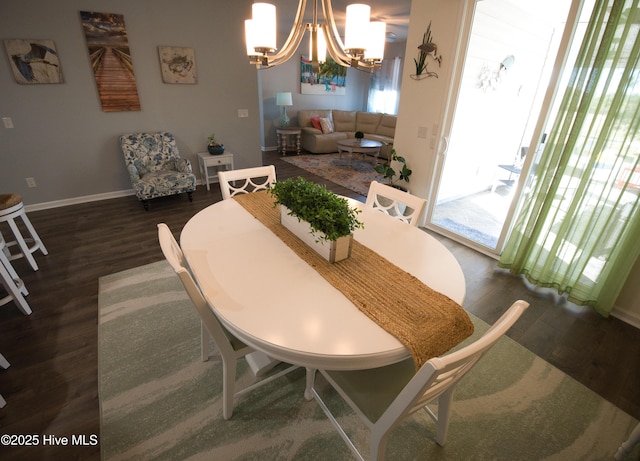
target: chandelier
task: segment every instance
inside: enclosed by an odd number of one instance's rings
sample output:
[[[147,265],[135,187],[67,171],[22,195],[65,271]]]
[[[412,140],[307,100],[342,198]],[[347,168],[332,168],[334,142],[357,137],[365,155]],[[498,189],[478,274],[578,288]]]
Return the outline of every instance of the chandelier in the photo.
[[[306,31],[310,31],[310,49],[309,53],[313,71],[318,72],[320,63],[325,62],[327,52],[336,63],[343,66],[372,71],[375,67],[380,67],[384,52],[386,26],[385,22],[370,22],[370,6],[365,4],[352,4],[347,6],[346,13],[345,42],[343,44],[337,29],[330,0],[321,0],[324,22],[318,23],[317,0],[313,0],[313,14],[311,23],[302,23],[306,7],[306,0],[299,0],[295,21],[283,48],[277,52],[276,41],[276,7],[268,3],[253,3],[252,8],[252,18],[245,21],[245,36],[248,55],[251,63],[259,69],[272,67],[283,63],[292,57],[298,48]]]

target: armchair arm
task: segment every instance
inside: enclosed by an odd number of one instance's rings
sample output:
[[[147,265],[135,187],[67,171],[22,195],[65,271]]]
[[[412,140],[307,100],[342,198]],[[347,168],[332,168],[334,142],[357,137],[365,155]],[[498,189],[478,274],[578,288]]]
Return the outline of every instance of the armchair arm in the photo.
[[[128,163],[127,168],[130,178],[132,182],[138,181],[140,180],[140,176],[138,170],[134,165]]]
[[[174,161],[176,161],[176,167],[177,171],[184,173],[193,173],[192,168],[191,162],[187,159],[183,158],[178,158]]]

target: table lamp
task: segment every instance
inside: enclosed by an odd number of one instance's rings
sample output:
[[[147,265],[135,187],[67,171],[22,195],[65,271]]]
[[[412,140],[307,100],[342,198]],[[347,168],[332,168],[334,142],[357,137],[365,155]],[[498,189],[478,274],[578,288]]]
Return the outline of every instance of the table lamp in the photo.
[[[280,119],[280,126],[285,127],[289,126],[290,119],[287,114],[286,109],[287,106],[292,106],[292,92],[278,92],[276,95],[276,106],[282,106],[282,113]]]

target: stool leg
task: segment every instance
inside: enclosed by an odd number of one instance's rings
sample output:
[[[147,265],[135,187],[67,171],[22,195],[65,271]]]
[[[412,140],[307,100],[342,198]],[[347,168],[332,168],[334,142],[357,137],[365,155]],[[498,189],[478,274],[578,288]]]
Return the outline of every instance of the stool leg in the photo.
[[[0,354],[0,366],[5,369],[7,369],[10,365],[9,363],[1,353]],[[3,408],[6,404],[6,400],[0,394],[0,408]]]
[[[24,296],[28,295],[29,293],[25,285],[18,275],[5,255],[4,252],[0,252],[0,264],[4,265],[10,277],[14,280],[20,291]],[[1,240],[0,243],[5,244]]]
[[[27,259],[34,271],[37,271],[39,268],[25,240],[22,236],[20,231],[17,225],[13,219],[9,219],[8,222],[14,234],[17,244],[21,251],[21,255]],[[14,255],[14,259],[17,255]]]
[[[35,229],[31,223],[26,213],[23,213],[22,218],[24,223],[32,237],[36,245],[37,246],[33,248],[38,248],[45,255],[49,255],[47,250]]]
[[[30,307],[24,298],[21,292],[21,288],[17,287],[15,280],[11,277],[4,264],[0,262],[0,279],[2,283],[5,287],[9,294],[8,298],[13,300],[16,304],[22,313],[26,315],[31,315],[32,311]],[[4,300],[0,300],[0,304],[5,304]]]

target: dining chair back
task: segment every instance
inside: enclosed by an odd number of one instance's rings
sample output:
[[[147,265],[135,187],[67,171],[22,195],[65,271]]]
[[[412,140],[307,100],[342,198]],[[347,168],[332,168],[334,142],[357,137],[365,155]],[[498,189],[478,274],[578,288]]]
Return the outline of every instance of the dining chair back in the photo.
[[[159,223],[158,228],[159,242],[164,256],[178,276],[195,307],[201,320],[201,352],[203,361],[208,360],[211,352],[208,339],[212,338],[220,353],[223,369],[223,419],[230,419],[233,413],[234,400],[242,395],[278,378],[299,367],[290,366],[241,390],[235,391],[237,360],[244,357],[246,360],[250,354],[265,355],[261,352],[255,350],[238,339],[221,324],[200,290],[187,267],[183,252],[166,223]]]
[[[223,200],[229,199],[237,194],[249,193],[270,188],[272,184],[276,181],[276,171],[273,165],[242,169],[222,171],[218,171],[219,182]]]
[[[413,226],[417,226],[421,215],[426,205],[426,200],[396,188],[380,183],[376,181],[372,181],[367,196],[365,205],[386,213]]]
[[[331,385],[364,421],[371,431],[370,444],[371,460],[383,461],[388,436],[393,428],[406,417],[419,410],[424,408],[437,425],[436,434],[436,442],[443,447],[446,441],[453,395],[457,383],[507,331],[517,320],[529,305],[526,301],[518,300],[478,339],[456,351],[443,356],[430,359],[416,372],[413,360],[409,359],[389,366],[369,370],[341,371],[319,370]],[[335,418],[321,397],[314,382],[312,392],[313,396],[350,448],[359,459],[364,459]],[[438,398],[437,414],[426,405]]]

